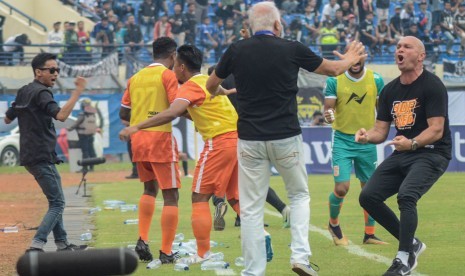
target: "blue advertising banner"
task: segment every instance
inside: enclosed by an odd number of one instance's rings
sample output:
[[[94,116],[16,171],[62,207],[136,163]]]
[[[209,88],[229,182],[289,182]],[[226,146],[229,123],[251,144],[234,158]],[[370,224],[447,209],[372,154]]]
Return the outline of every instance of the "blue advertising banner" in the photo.
[[[329,127],[307,127],[302,129],[303,135],[305,161],[308,173],[312,174],[332,173],[331,168],[331,137],[332,129]],[[447,171],[452,172],[465,171],[465,128],[464,124],[459,126],[451,126],[452,144],[452,158]],[[377,145],[378,157],[378,163],[380,163],[391,154],[394,150],[393,146],[388,145],[389,141],[395,136],[395,130],[393,126],[385,143]]]

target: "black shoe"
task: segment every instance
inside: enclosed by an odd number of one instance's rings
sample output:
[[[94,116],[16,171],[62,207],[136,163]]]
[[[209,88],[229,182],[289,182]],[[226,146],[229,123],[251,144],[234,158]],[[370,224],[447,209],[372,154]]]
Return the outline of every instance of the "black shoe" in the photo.
[[[25,251],[25,254],[32,252],[35,252],[42,253],[46,251],[42,250],[44,249],[31,247],[29,248]]]
[[[168,255],[164,253],[160,250],[159,253],[159,259],[163,265],[164,264],[175,263],[177,260],[181,258],[177,251],[175,252],[170,255]]]
[[[217,231],[223,231],[225,227],[225,222],[224,217],[227,211],[227,205],[225,202],[221,202],[216,205],[214,219],[214,230]]]
[[[418,263],[418,256],[424,252],[426,248],[426,244],[422,243],[418,238],[415,238],[416,242],[413,246],[412,252],[410,252],[408,262],[411,269],[412,270],[413,270],[417,267]]]
[[[127,179],[135,179],[139,178],[139,176],[135,174],[132,174],[125,177]]]
[[[150,251],[148,244],[146,244],[140,237],[135,248],[135,251],[138,255],[140,260],[143,261],[149,261],[149,262],[153,260],[153,257]]]
[[[236,227],[240,227],[241,225],[241,223],[240,216],[237,215],[236,217],[234,226]]]
[[[384,276],[399,276],[410,275],[410,268],[403,264],[401,260],[399,258],[395,258],[391,266],[383,275]]]
[[[57,249],[58,252],[63,251],[77,251],[86,250],[88,246],[86,245],[80,245],[68,244],[65,248],[61,249]]]

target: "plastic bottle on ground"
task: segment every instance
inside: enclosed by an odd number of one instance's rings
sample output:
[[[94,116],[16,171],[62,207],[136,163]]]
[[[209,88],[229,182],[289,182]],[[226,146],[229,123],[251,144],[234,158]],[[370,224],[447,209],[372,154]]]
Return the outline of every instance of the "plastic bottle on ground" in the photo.
[[[241,267],[243,267],[245,264],[244,259],[241,255],[239,258],[238,256],[235,260],[235,265]]]
[[[137,211],[137,205],[133,204],[123,204],[125,205],[120,205],[119,207],[121,212],[136,211]]]
[[[226,269],[229,267],[229,263],[222,261],[206,261],[201,264],[201,270],[215,270]]]
[[[172,244],[172,250],[174,251],[178,251],[180,249],[182,242],[178,242],[174,241]]]
[[[97,207],[93,208],[90,209],[88,213],[91,214],[93,214],[102,210],[98,205]]]
[[[162,266],[162,264],[160,260],[158,259],[154,259],[154,260],[147,264],[146,268],[149,269],[156,269]]]
[[[3,232],[6,233],[17,233],[19,230],[17,226],[7,226],[3,228]]]
[[[86,232],[80,235],[80,240],[83,241],[88,241],[92,239],[92,233],[90,232]]]
[[[208,258],[209,260],[216,261],[223,261],[224,259],[224,254],[221,252],[217,252],[215,253],[211,253]]]
[[[185,238],[183,233],[179,233],[175,235],[174,242],[178,242],[178,243],[183,241],[184,239]]]
[[[132,224],[138,224],[138,221],[140,220],[136,219],[128,219],[124,221],[124,224],[129,224],[127,225]]]
[[[189,270],[189,266],[187,264],[181,263],[176,263],[174,266],[174,270],[177,271],[187,271]]]
[[[118,200],[105,200],[104,199],[103,204],[108,206],[115,205],[123,205],[127,202],[119,200]]]

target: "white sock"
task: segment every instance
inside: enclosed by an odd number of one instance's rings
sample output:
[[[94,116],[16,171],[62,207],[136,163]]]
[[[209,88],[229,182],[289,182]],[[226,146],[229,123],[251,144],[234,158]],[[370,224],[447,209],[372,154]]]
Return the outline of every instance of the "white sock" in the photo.
[[[413,239],[413,243],[411,244],[415,245],[419,242],[414,238]]]
[[[396,258],[400,259],[404,265],[408,267],[409,265],[408,266],[409,253],[404,251],[398,251],[397,256],[396,254]]]

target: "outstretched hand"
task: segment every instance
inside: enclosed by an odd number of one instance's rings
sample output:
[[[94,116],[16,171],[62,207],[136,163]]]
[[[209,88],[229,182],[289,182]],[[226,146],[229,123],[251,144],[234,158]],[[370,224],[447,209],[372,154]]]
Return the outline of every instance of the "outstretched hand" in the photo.
[[[346,60],[350,61],[351,65],[354,65],[363,60],[367,58],[367,54],[365,50],[365,46],[360,42],[356,41],[352,41],[346,48],[346,50],[344,54],[342,54],[337,51],[333,51],[333,54],[337,56],[338,58],[342,60]]]

